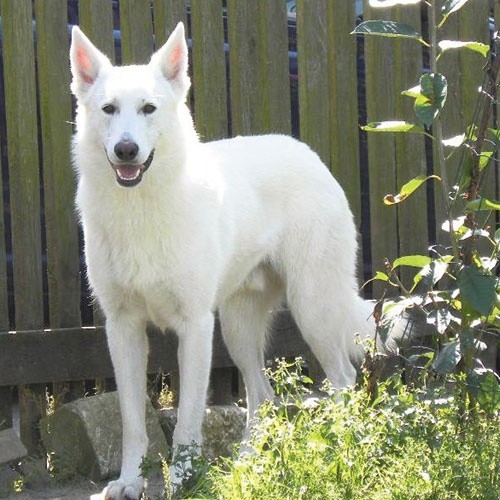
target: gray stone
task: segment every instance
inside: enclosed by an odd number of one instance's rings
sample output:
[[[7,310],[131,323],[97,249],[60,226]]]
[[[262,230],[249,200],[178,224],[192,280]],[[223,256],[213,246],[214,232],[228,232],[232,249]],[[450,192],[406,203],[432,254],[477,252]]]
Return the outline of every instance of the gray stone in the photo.
[[[221,456],[231,456],[235,444],[239,444],[242,440],[244,435],[246,422],[246,409],[234,406],[222,406],[210,406],[205,411],[205,415],[202,427],[202,451],[204,456],[209,460],[213,460]],[[173,431],[175,427],[177,419],[177,409],[172,408],[160,411],[160,422],[165,433],[168,442],[171,447]]]
[[[17,435],[12,428],[0,431],[0,464],[3,464],[15,461],[27,456],[27,451],[20,439]]]
[[[73,474],[89,478],[93,480],[100,480],[119,474],[121,463],[122,439],[122,425],[117,392],[113,392],[91,397],[86,397],[64,405],[53,413],[41,421],[41,429],[42,439],[47,451],[53,453],[55,467],[65,475]],[[148,400],[146,407],[146,422],[149,441],[148,457],[157,458],[159,453],[165,456],[168,452],[168,447],[158,419],[157,413]]]

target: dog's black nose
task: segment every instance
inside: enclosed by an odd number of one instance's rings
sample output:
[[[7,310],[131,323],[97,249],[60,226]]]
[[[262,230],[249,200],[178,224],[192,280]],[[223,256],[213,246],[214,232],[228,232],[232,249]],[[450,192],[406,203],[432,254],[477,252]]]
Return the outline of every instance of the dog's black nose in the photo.
[[[124,140],[117,143],[114,148],[114,151],[117,157],[118,158],[123,161],[128,161],[133,160],[137,156],[139,149],[138,145],[134,142],[128,140]]]

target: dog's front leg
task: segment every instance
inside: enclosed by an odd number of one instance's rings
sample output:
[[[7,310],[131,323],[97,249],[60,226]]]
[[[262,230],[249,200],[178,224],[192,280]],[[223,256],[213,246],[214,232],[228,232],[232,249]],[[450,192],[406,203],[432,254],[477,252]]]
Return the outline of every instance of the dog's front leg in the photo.
[[[148,444],[145,421],[146,386],[146,377],[148,346],[148,342],[145,330],[146,322],[120,310],[120,315],[108,318],[106,324],[108,343],[114,368],[119,397],[122,420],[123,437],[122,442],[122,465],[119,479],[108,484],[103,493],[105,500],[132,499],[140,499],[144,487],[144,480],[140,475],[140,467],[142,459],[147,453]]]
[[[201,427],[204,414],[210,372],[214,318],[212,313],[208,313],[200,318],[183,323],[177,327],[179,342],[178,354],[180,378],[180,391],[177,424],[173,436],[173,455],[170,470],[172,484],[175,489],[192,474],[191,456],[201,453]]]

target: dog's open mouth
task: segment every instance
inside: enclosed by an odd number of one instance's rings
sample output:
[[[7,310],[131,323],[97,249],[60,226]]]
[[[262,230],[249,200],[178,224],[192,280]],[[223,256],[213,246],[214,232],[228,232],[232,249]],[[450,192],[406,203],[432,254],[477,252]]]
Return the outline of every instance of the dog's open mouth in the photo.
[[[154,150],[152,150],[148,158],[143,164],[131,163],[125,163],[111,164],[115,171],[117,183],[125,187],[131,187],[135,186],[141,182],[143,174],[149,167],[153,160],[154,154]]]

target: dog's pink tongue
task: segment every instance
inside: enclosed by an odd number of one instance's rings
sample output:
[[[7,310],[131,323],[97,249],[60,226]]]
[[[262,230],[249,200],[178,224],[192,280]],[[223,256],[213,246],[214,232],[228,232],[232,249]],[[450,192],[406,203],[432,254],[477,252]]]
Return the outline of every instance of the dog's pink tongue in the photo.
[[[125,165],[120,165],[116,167],[116,170],[120,178],[126,180],[132,180],[137,178],[140,174],[140,166],[128,164],[123,164]]]

